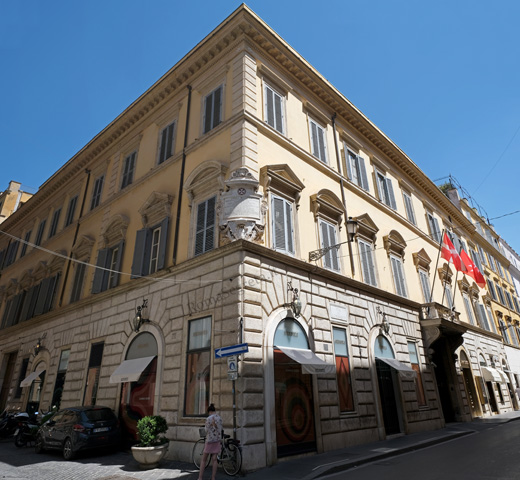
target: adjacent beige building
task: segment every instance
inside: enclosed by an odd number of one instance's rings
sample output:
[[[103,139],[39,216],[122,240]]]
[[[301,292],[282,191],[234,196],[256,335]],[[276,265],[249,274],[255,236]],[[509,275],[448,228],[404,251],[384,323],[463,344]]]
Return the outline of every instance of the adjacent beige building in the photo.
[[[445,228],[474,250],[482,243],[472,218],[425,176],[416,164],[246,6],[240,7],[49,179],[25,206],[3,222],[0,243],[3,259],[0,281],[0,406],[43,410],[53,405],[104,404],[116,410],[130,440],[138,418],[149,413],[163,414],[169,423],[170,457],[189,461],[208,404],[213,401],[223,416],[225,429],[242,441],[245,471],[276,463],[281,457],[328,450],[444,426],[446,422],[513,410],[504,367],[505,355],[494,301],[470,279],[438,259],[440,235]],[[218,349],[247,344],[247,351],[239,356],[237,381]],[[484,247],[507,269],[508,261],[491,242]],[[347,232],[351,224],[358,226],[350,238]],[[135,325],[137,311],[145,321]]]

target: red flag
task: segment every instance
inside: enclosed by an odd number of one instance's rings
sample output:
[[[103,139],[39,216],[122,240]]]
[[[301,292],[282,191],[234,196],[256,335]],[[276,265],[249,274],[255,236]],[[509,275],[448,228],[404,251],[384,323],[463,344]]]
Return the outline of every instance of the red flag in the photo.
[[[466,266],[462,263],[461,258],[458,253],[445,231],[441,248],[441,257],[449,261],[452,260],[456,270],[464,272],[466,271]]]
[[[472,277],[480,288],[484,288],[486,285],[486,281],[484,277],[477,267],[470,258],[464,250],[462,250],[460,255],[461,259],[465,266],[467,270],[467,274]]]

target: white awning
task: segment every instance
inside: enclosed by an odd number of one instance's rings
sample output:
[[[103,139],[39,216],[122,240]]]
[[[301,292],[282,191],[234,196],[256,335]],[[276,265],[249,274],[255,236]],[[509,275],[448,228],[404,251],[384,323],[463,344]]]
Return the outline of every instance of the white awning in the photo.
[[[508,376],[504,371],[500,369],[496,369],[499,375],[501,376],[503,384],[504,383],[510,383],[509,377]]]
[[[481,366],[483,377],[485,381],[498,382],[500,383],[503,382],[502,376],[500,374],[495,368],[485,366]]]
[[[335,372],[335,365],[326,363],[326,362],[315,355],[315,353],[310,350],[304,349],[298,349],[286,347],[276,347],[293,360],[302,365],[302,372],[312,374],[329,374]]]
[[[155,357],[154,355],[149,357],[145,357],[123,361],[116,369],[113,373],[110,378],[110,383],[120,383],[137,381],[142,373]]]
[[[376,357],[380,360],[384,362],[394,369],[398,371],[398,372],[403,378],[411,380],[411,379],[415,378],[416,374],[415,370],[402,363],[395,359]]]
[[[44,373],[45,369],[39,369],[29,375],[20,383],[20,387],[26,387],[30,386],[35,379],[41,375],[39,374]]]

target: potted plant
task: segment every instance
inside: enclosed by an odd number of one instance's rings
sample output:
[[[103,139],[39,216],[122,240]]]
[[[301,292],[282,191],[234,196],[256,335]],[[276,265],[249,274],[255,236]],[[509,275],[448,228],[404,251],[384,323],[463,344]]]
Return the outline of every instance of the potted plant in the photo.
[[[140,419],[137,423],[137,427],[139,442],[136,446],[131,447],[133,457],[139,464],[141,469],[152,469],[157,467],[160,461],[165,455],[168,449],[169,442],[167,438],[162,435],[167,431],[168,427],[165,417],[158,415],[146,416]]]

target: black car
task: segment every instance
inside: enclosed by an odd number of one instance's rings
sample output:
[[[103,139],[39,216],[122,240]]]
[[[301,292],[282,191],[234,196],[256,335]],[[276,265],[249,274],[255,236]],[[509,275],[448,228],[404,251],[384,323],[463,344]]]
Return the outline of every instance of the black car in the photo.
[[[118,419],[110,408],[99,406],[81,406],[62,409],[56,413],[52,419],[41,426],[36,439],[35,451],[39,453],[47,449],[53,449],[62,450],[63,456],[66,460],[72,459],[78,451],[97,448],[111,448],[115,450],[120,447],[121,435]]]

